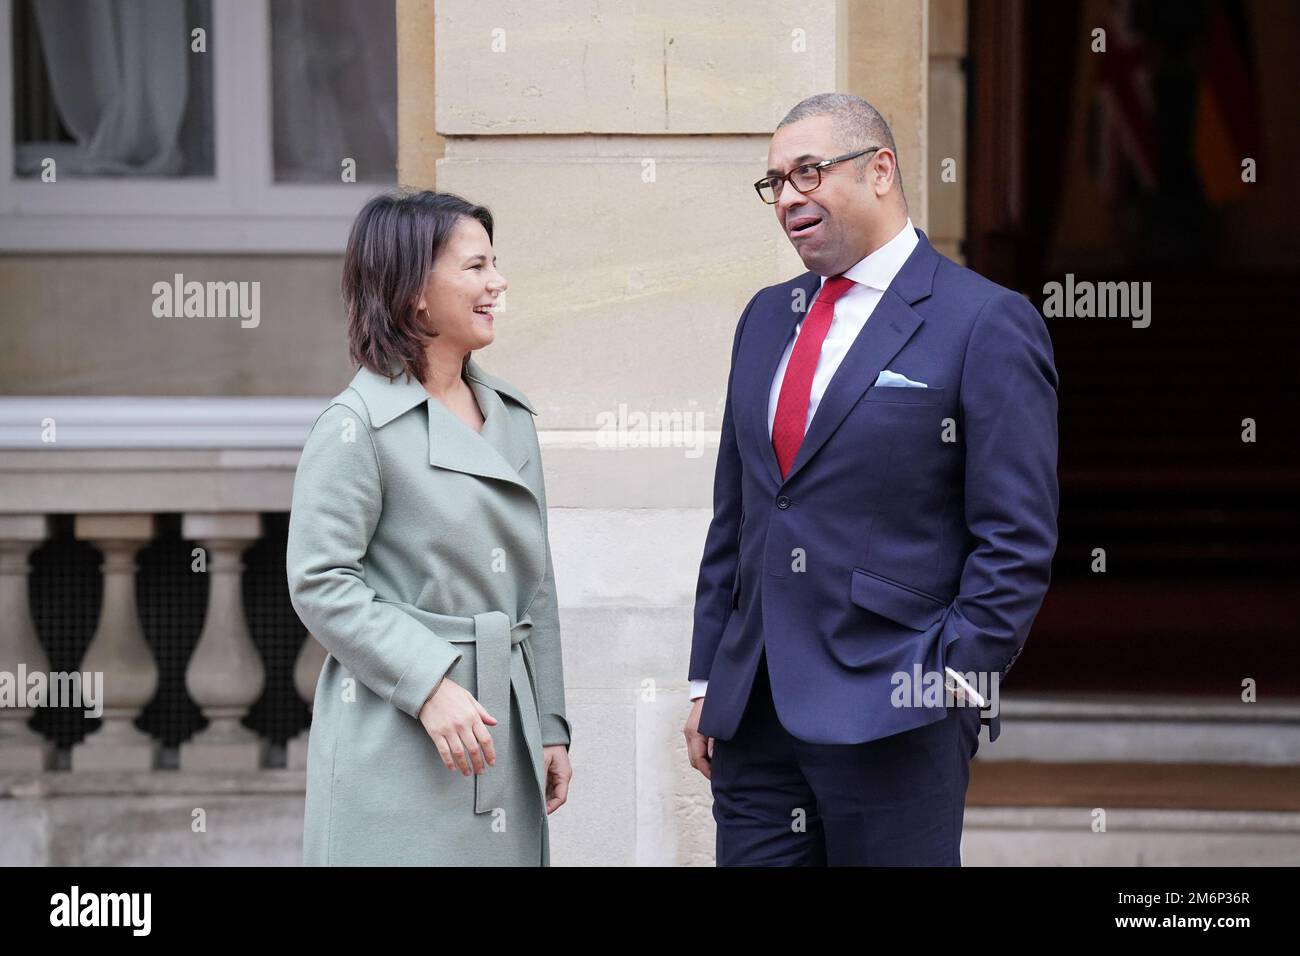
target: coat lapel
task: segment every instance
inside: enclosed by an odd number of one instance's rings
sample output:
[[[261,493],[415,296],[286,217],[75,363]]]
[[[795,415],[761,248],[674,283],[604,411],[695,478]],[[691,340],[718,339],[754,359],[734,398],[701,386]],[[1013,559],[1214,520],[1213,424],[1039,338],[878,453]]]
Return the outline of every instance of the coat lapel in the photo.
[[[500,456],[518,472],[528,460],[529,456],[523,449],[511,446],[509,430],[506,426],[507,409],[495,390],[472,379],[469,383],[485,421],[477,435],[492,446]]]
[[[884,293],[827,386],[788,474],[782,480],[767,429],[766,421],[769,393],[780,357],[788,340],[788,330],[762,383],[760,433],[763,440],[765,461],[778,486],[791,480],[825,443],[883,370],[925,320],[911,306],[930,295],[938,257],[922,231],[918,229],[918,244]],[[819,285],[817,274],[810,273],[799,281],[810,286],[809,307]]]
[[[537,411],[520,390],[501,379],[486,372],[470,359],[466,367],[466,375],[486,420],[479,435],[494,446],[504,459],[511,464],[516,473],[521,472],[531,457],[528,445],[519,442],[513,438],[509,425],[509,411],[505,398],[522,406],[536,417]]]
[[[483,431],[475,432],[437,399],[430,397],[428,403],[429,461],[432,466],[512,483],[532,492],[518,472],[503,455],[513,453],[507,442],[508,432],[503,420],[507,410],[496,392],[487,386],[471,381],[471,385],[485,418]]]

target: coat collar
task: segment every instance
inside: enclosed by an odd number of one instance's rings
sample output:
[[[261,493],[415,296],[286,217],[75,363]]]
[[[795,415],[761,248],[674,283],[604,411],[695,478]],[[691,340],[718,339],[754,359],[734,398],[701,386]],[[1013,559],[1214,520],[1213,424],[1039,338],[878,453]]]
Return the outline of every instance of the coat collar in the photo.
[[[477,434],[411,376],[400,374],[391,380],[364,367],[359,369],[349,387],[361,397],[372,428],[379,429],[423,403],[427,409],[430,466],[501,480],[519,485],[536,498],[536,494],[519,473],[531,456],[528,446],[520,444],[517,430],[508,425],[508,402],[516,403],[535,415],[536,411],[519,390],[500,379],[485,372],[471,360],[466,365],[466,375],[484,417],[483,427]]]
[[[536,416],[538,412],[521,391],[503,380],[482,370],[471,357],[466,364],[466,374],[469,379],[477,381],[495,391],[501,396],[510,398]]]
[[[431,397],[422,384],[413,377],[394,371],[396,377],[391,379],[361,366],[352,380],[351,387],[357,391],[365,403],[372,427],[380,428],[421,403],[427,402]],[[490,389],[501,397],[510,399],[536,416],[537,411],[520,390],[501,379],[486,372],[471,357],[466,364],[466,377]]]

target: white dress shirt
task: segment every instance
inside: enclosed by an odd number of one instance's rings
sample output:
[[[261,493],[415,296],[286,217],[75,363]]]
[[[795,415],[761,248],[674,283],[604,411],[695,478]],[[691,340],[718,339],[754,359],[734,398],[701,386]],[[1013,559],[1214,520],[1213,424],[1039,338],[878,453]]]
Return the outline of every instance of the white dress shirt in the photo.
[[[821,349],[811,385],[805,433],[830,382],[852,344],[864,327],[884,293],[920,240],[909,217],[906,224],[894,237],[842,274],[856,283],[835,303],[832,321]],[[798,334],[802,327],[802,321],[795,327],[776,371],[770,390],[768,409],[768,432],[770,440],[782,383]],[[693,700],[706,694],[707,679],[691,679],[689,696]]]

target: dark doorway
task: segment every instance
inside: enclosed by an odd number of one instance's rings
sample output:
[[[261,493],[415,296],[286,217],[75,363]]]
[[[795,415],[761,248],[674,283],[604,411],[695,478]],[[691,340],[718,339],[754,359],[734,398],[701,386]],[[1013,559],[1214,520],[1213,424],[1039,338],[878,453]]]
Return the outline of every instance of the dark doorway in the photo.
[[[1239,700],[1245,680],[1256,682],[1260,699],[1300,694],[1300,631],[1294,609],[1300,575],[1300,451],[1295,394],[1300,353],[1300,195],[1291,173],[1300,159],[1300,7],[1286,2],[1132,2],[974,0],[970,3],[968,237],[965,250],[969,267],[1027,295],[1045,315],[1060,376],[1060,537],[1051,590],[1007,686],[1021,690],[1192,693]],[[1051,282],[1066,290],[1119,282],[1138,295],[1149,288],[1145,318],[1128,309],[1106,317],[1060,314]]]

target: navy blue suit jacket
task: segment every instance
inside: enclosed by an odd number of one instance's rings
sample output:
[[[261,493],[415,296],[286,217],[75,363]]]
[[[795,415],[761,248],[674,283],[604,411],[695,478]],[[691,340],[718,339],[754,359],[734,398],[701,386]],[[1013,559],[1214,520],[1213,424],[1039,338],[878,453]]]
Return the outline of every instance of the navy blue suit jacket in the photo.
[[[769,390],[792,331],[820,289],[813,272],[757,292],[744,311],[736,328],[715,477],[714,507],[698,578],[689,678],[709,681],[698,730],[705,735],[729,740],[740,723],[762,647],[766,647],[773,700],[784,728],[808,742],[854,744],[905,731],[944,718],[943,706],[897,706],[898,674],[986,673],[1003,677],[1020,652],[1048,587],[1057,534],[1057,379],[1046,325],[1031,302],[938,254],[918,229],[919,242],[870,316],[825,391],[789,474],[782,479],[767,429]],[[926,389],[873,386],[885,368],[930,386]],[[989,740],[998,738],[999,720],[992,717]]]

